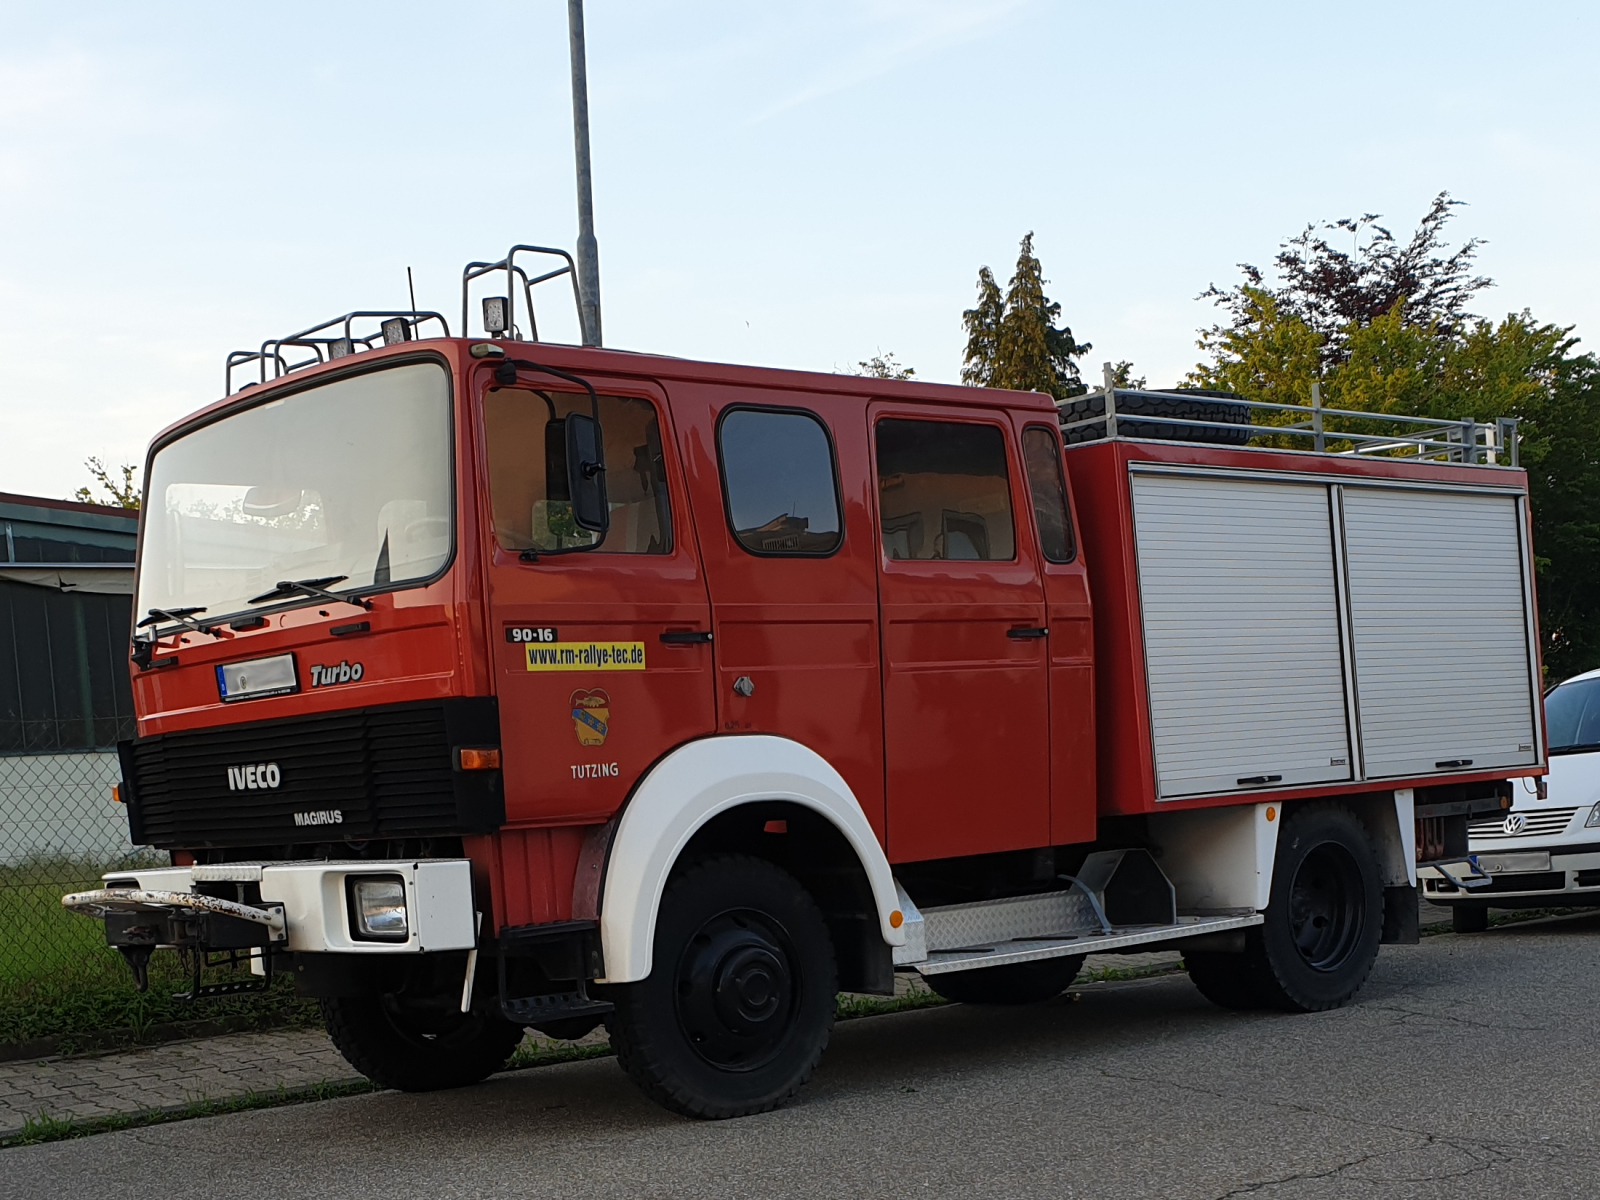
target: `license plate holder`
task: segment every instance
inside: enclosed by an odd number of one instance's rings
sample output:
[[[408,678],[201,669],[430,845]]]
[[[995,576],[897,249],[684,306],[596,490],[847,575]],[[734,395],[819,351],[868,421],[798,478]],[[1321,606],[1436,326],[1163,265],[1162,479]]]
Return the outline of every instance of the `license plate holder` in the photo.
[[[1485,874],[1492,875],[1544,872],[1551,870],[1551,859],[1549,851],[1528,851],[1524,852],[1482,853],[1475,855],[1479,870]]]

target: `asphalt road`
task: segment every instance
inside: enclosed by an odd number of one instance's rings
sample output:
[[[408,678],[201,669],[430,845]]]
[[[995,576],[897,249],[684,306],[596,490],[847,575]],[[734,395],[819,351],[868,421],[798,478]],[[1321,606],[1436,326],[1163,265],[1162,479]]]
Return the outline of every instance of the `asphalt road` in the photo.
[[[252,1200],[256,1197],[790,1197],[919,1196],[1162,1197],[1568,1197],[1600,1194],[1595,1088],[1600,1072],[1600,913],[1387,949],[1356,1004],[1316,1016],[1240,1015],[1211,1008],[1182,975],[1091,987],[1071,998],[1020,1011],[953,1007],[842,1024],[816,1081],[788,1110],[721,1124],[684,1121],[645,1103],[609,1059],[513,1073],[468,1090],[417,1097],[390,1093],[175,1124],[0,1152],[0,1196]]]

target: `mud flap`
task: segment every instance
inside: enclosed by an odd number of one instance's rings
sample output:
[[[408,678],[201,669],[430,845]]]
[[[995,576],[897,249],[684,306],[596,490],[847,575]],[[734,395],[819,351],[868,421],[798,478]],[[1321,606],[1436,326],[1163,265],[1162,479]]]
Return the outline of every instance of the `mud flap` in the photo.
[[[1384,887],[1384,917],[1380,944],[1417,944],[1420,939],[1418,889],[1414,886],[1401,885]]]

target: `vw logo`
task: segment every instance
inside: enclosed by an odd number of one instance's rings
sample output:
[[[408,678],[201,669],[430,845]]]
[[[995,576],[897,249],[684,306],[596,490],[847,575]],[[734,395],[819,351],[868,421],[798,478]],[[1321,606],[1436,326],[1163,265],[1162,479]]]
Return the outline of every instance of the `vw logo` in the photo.
[[[1527,822],[1525,815],[1521,813],[1512,813],[1506,817],[1503,823],[1503,830],[1506,835],[1513,836],[1520,834],[1525,830]]]

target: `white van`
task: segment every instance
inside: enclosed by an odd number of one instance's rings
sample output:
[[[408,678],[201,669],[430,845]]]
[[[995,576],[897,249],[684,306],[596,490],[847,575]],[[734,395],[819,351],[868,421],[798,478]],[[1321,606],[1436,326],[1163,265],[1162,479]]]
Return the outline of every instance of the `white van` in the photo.
[[[1476,932],[1487,928],[1489,908],[1600,905],[1600,669],[1570,678],[1545,695],[1549,756],[1546,798],[1539,798],[1532,778],[1515,781],[1514,805],[1505,815],[1473,823],[1469,828],[1469,851],[1488,883],[1463,889],[1433,869],[1421,871],[1424,899],[1450,907],[1456,932]]]

